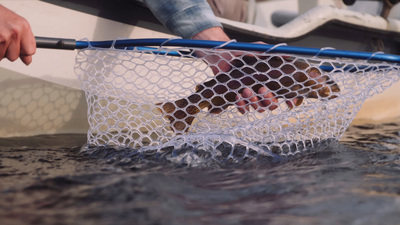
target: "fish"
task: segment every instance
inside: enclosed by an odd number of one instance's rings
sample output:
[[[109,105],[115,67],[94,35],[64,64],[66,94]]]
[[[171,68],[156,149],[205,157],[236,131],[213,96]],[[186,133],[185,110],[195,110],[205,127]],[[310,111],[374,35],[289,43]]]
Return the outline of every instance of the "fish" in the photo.
[[[215,75],[215,77],[196,86],[194,93],[186,97],[171,102],[157,103],[159,111],[169,120],[172,130],[177,134],[181,134],[186,133],[193,122],[197,113],[206,108],[211,113],[219,113],[237,102],[236,96],[243,91],[244,88],[251,88],[256,94],[261,87],[265,86],[276,98],[295,99],[294,104],[287,104],[290,109],[301,105],[305,97],[310,98],[328,100],[338,97],[336,93],[340,92],[340,88],[338,84],[327,75],[323,75],[321,71],[318,67],[312,66],[303,60],[294,59],[286,57],[274,56],[264,56],[246,55],[239,58],[235,58],[230,62],[232,66],[228,72],[221,72]]]

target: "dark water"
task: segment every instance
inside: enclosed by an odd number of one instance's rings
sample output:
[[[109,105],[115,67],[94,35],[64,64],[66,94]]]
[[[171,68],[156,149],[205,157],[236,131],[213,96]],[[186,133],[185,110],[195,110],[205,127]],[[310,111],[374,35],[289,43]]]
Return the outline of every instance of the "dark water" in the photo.
[[[252,162],[224,165],[215,164],[196,168],[180,166],[172,163],[141,160],[140,164],[127,160],[112,160],[113,153],[90,156],[80,154],[80,148],[86,141],[85,135],[35,136],[37,137],[0,139],[0,225],[23,224],[94,224],[98,225],[113,224],[268,224],[400,224],[400,121],[370,125],[351,126],[341,141],[319,149],[306,155],[279,162]]]

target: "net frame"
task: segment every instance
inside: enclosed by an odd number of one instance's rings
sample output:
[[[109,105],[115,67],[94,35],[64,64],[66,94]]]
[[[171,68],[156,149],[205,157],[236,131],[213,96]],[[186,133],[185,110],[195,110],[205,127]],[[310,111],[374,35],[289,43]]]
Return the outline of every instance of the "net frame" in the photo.
[[[339,140],[361,107],[366,98],[383,91],[399,79],[398,74],[399,67],[394,56],[378,53],[355,55],[351,52],[328,49],[310,49],[305,53],[281,45],[269,46],[266,51],[261,52],[258,44],[256,50],[251,49],[248,44],[237,43],[233,48],[231,43],[209,42],[215,46],[194,46],[192,41],[184,47],[176,40],[165,40],[155,47],[138,47],[145,45],[154,46],[154,40],[146,39],[148,41],[140,44],[134,43],[135,47],[127,47],[118,40],[114,40],[109,47],[96,47],[97,43],[87,42],[87,48],[79,50],[76,60],[75,70],[82,83],[82,89],[85,91],[88,105],[88,118],[90,127],[88,133],[88,148],[94,148],[103,146],[121,149],[131,149],[143,153],[153,152],[160,154],[167,149],[172,149],[172,156],[184,148],[192,153],[219,161],[240,160],[247,158],[289,156],[305,152],[332,140]],[[163,112],[162,102],[173,102],[177,111],[181,109],[176,105],[176,101],[196,93],[196,85],[203,84],[221,74],[212,72],[212,67],[221,63],[222,57],[213,64],[204,57],[211,54],[221,55],[226,54],[230,55],[230,60],[237,59],[244,61],[243,56],[250,55],[259,57],[257,62],[275,57],[283,62],[278,68],[282,69],[289,57],[292,62],[301,61],[318,68],[320,72],[340,87],[340,93],[335,93],[336,97],[328,100],[329,96],[318,96],[313,99],[307,98],[307,93],[297,93],[296,97],[304,97],[302,105],[290,109],[286,101],[293,101],[294,97],[285,97],[283,93],[276,109],[260,112],[251,109],[242,116],[238,110],[237,101],[224,109],[222,113],[215,114],[203,108],[194,117],[194,123],[189,125],[185,131],[175,129],[168,116],[174,117],[174,113]],[[308,68],[302,69],[296,68],[296,72],[307,72]],[[186,122],[187,114],[185,118],[174,118],[182,122]],[[206,52],[205,56],[199,56],[198,52]],[[244,62],[244,67],[248,67],[250,63]],[[318,77],[309,80],[318,81]],[[257,79],[256,84],[263,84]],[[236,95],[242,94],[237,90]],[[275,97],[280,94],[274,93]]]

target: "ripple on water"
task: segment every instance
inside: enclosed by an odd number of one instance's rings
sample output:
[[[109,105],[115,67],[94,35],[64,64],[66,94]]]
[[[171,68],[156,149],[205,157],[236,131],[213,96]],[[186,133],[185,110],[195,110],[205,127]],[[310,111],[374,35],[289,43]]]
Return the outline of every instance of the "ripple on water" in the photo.
[[[0,140],[0,216],[3,224],[145,224],[322,224],[396,224],[400,219],[400,146],[399,141],[400,121],[383,124],[358,126],[351,126],[340,142],[335,142],[298,156],[274,161],[269,156],[264,160],[245,160],[228,163],[205,163],[198,167],[188,166],[188,159],[195,161],[207,156],[207,152],[200,152],[195,156],[186,153],[191,149],[175,151],[168,149],[160,153],[150,152],[143,154],[125,149],[98,149],[90,154],[80,152],[80,148],[85,142],[85,135],[46,136]],[[244,156],[238,151],[239,157]]]

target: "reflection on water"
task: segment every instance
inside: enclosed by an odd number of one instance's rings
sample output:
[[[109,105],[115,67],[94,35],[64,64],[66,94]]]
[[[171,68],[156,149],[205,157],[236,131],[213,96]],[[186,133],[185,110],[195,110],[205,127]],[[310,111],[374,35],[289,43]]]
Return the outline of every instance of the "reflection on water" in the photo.
[[[341,141],[302,156],[278,162],[251,162],[225,165],[214,164],[199,168],[184,167],[165,161],[160,162],[143,158],[139,161],[125,160],[111,160],[116,153],[98,154],[94,157],[79,154],[79,149],[85,142],[85,135],[38,136],[30,138],[18,138],[0,139],[0,216],[3,224],[203,224],[398,224],[400,217],[400,120],[391,123],[351,126]]]

